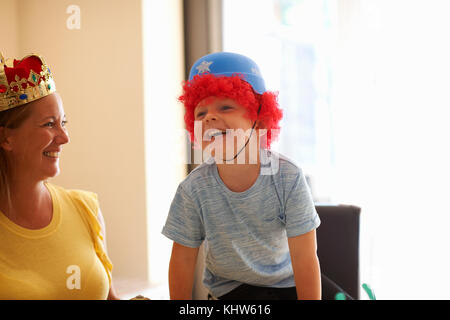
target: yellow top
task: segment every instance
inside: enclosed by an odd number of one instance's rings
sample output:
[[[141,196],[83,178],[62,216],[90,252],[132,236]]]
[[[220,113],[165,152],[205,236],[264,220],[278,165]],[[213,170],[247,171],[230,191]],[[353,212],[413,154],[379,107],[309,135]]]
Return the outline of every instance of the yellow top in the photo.
[[[96,194],[89,192],[77,190],[67,190],[46,182],[46,185],[51,194],[53,205],[53,216],[49,225],[41,229],[33,230],[24,228],[14,223],[0,211],[0,299],[34,299],[38,300],[51,299],[106,299],[110,288],[112,265],[105,252],[102,241],[101,228],[97,218],[99,208]]]

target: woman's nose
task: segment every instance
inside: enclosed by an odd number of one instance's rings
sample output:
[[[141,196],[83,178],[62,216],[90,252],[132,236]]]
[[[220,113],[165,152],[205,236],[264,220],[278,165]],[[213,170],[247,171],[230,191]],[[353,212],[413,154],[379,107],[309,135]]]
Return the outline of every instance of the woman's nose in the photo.
[[[58,133],[57,140],[59,144],[66,144],[70,142],[70,140],[67,129],[63,127],[61,127]]]

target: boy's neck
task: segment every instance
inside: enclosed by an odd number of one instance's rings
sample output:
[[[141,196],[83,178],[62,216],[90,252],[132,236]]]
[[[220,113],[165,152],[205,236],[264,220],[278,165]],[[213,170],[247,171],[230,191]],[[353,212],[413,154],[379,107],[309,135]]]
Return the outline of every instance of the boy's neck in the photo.
[[[260,173],[260,163],[259,158],[256,164],[217,164],[218,171],[219,175],[223,182],[231,191],[236,192],[242,192],[250,188],[256,181]]]

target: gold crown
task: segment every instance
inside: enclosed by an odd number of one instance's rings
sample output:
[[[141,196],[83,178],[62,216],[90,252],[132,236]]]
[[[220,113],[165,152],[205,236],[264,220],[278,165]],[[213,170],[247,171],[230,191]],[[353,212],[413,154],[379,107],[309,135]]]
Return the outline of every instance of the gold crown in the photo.
[[[50,70],[48,66],[40,55],[34,54],[29,55],[20,60],[14,60],[13,64],[9,59],[7,62],[0,51],[0,112],[6,110],[19,106],[46,96],[56,91],[54,80]]]

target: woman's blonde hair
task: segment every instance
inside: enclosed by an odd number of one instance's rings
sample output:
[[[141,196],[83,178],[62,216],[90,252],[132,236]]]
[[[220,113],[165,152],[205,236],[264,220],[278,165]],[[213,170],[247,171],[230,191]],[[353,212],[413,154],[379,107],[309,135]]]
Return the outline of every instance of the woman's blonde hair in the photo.
[[[4,111],[0,112],[0,127],[4,128],[1,130],[0,143],[4,143],[3,142],[5,138],[5,129],[13,129],[17,128],[27,119],[31,112],[31,108],[29,107],[32,102],[27,104]],[[11,166],[8,162],[6,151],[0,146],[0,199],[7,199],[9,207],[11,207],[11,202],[10,187],[9,179]]]

